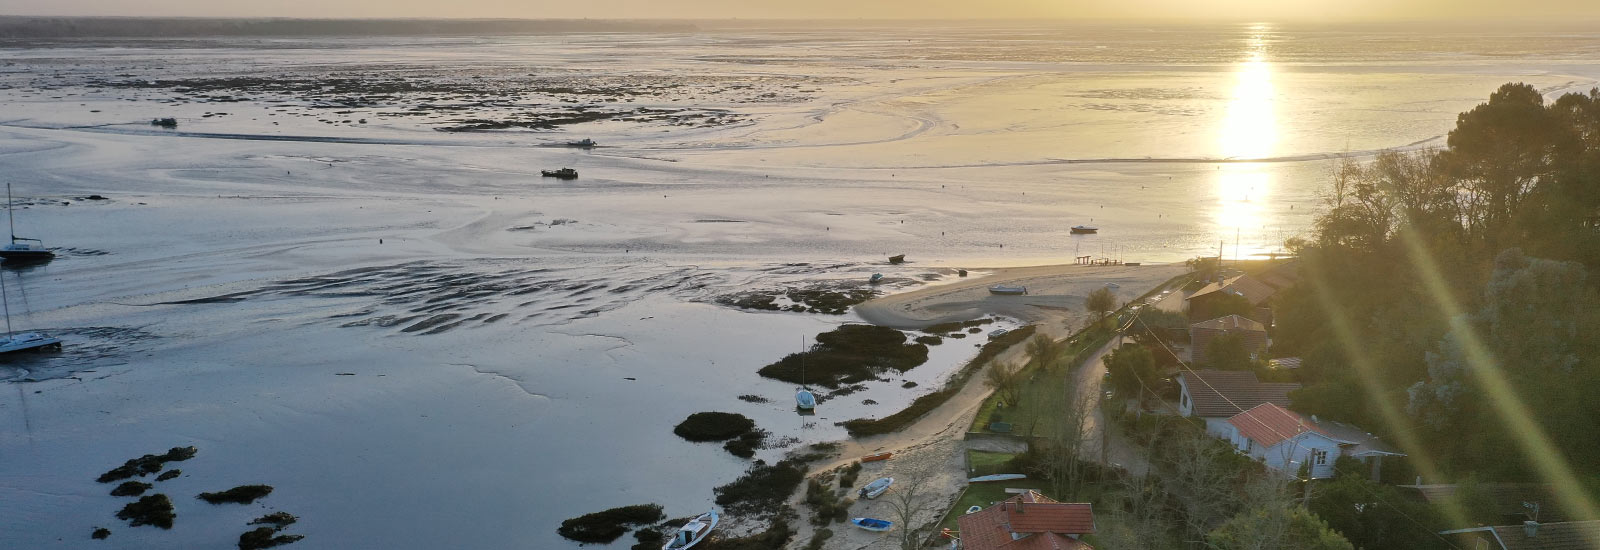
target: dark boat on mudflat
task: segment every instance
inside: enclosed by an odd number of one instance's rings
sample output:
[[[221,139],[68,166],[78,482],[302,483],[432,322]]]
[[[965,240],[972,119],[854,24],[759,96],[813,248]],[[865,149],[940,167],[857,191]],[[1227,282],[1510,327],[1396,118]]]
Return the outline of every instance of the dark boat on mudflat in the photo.
[[[888,259],[891,264],[899,264],[904,262],[905,254],[890,256]]]
[[[575,169],[567,168],[563,168],[558,170],[541,170],[542,177],[554,177],[560,179],[567,180],[578,179],[578,174]]]

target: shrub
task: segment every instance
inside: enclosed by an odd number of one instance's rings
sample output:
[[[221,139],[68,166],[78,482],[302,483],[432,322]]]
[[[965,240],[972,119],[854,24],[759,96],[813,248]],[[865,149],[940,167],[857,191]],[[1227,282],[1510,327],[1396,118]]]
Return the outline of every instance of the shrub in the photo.
[[[278,534],[278,530],[271,527],[259,527],[240,535],[238,545],[239,550],[258,550],[292,543],[302,539],[304,535],[290,535]]]
[[[805,550],[820,550],[828,539],[833,536],[833,532],[829,529],[823,528],[815,531],[812,538],[806,546]]]
[[[192,458],[198,452],[194,446],[188,447],[175,447],[161,455],[146,454],[141,457],[126,461],[123,465],[106,472],[97,478],[98,482],[105,483],[160,472],[165,462],[174,461],[183,461]]]
[[[137,496],[141,495],[147,490],[153,487],[151,484],[137,481],[127,481],[120,484],[109,493],[113,496]]]
[[[674,428],[674,433],[687,440],[696,442],[719,441],[730,439],[750,431],[756,427],[754,421],[740,414],[720,412],[702,412],[692,414]]]
[[[839,477],[839,486],[842,488],[849,488],[853,487],[861,471],[863,466],[861,462],[857,461],[844,468]]]
[[[633,533],[637,543],[631,547],[631,550],[659,550],[662,546],[666,539],[666,534],[656,529],[641,529]]]
[[[665,517],[659,504],[645,504],[619,507],[588,514],[563,521],[557,531],[562,537],[582,543],[609,543],[621,537],[631,527],[647,525],[661,521]]]
[[[298,518],[291,514],[280,511],[261,516],[249,522],[248,525],[270,525],[275,527],[280,530],[296,522]]]
[[[206,492],[200,494],[196,497],[212,504],[232,503],[249,504],[270,494],[274,488],[266,485],[242,485],[220,492]]]
[[[102,540],[108,538],[111,533],[111,530],[101,527],[96,527],[91,534],[91,538],[97,540]]]
[[[878,373],[887,370],[905,371],[925,363],[928,357],[927,345],[919,343],[906,344],[907,334],[891,328],[860,324],[847,324],[815,337],[818,343],[807,351],[789,355],[759,370],[761,376],[798,384],[810,383],[832,388],[874,379]]]
[[[181,470],[177,469],[172,469],[161,474],[155,478],[157,482],[175,479],[181,475]]]
[[[755,429],[745,432],[724,444],[724,449],[736,456],[743,458],[752,458],[756,450],[762,447],[770,433],[764,430]]]
[[[141,497],[138,501],[128,504],[115,515],[119,519],[127,520],[130,526],[152,525],[165,529],[170,529],[176,516],[169,498],[163,494],[156,494]]]
[[[778,509],[805,479],[805,466],[797,460],[786,460],[770,465],[758,461],[749,468],[744,475],[732,482],[714,489],[716,504],[724,507],[731,513],[752,516]]]

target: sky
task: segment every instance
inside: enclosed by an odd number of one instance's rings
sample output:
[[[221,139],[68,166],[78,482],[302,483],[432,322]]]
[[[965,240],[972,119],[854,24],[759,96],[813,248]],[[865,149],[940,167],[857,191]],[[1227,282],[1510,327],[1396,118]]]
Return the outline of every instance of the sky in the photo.
[[[914,19],[1002,19],[1025,18],[1079,19],[1142,19],[1268,21],[1291,20],[1393,20],[1513,18],[1600,18],[1600,0],[1031,0],[495,0],[0,0],[0,15],[94,15],[139,16],[355,18],[589,18],[618,19],[683,18],[695,19],[764,18],[843,19],[865,18]]]

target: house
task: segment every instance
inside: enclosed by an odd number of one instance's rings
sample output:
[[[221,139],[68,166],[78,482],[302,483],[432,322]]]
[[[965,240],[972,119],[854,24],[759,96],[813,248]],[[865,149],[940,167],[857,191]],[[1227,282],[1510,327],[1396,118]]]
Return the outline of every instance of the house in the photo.
[[[1600,546],[1600,521],[1585,521],[1544,523],[1528,520],[1519,525],[1487,526],[1443,531],[1439,534],[1448,537],[1454,547],[1464,550],[1591,550]]]
[[[1268,467],[1292,476],[1297,476],[1303,466],[1307,468],[1312,479],[1335,477],[1334,463],[1339,456],[1351,456],[1371,465],[1371,476],[1376,480],[1383,456],[1405,456],[1384,444],[1378,438],[1351,425],[1305,417],[1276,404],[1267,402],[1229,418],[1228,425],[1231,429],[1226,438],[1237,450],[1261,461]]]
[[[1255,309],[1247,316],[1264,323],[1271,323],[1270,299],[1276,294],[1277,289],[1248,275],[1241,274],[1210,283],[1197,290],[1185,299],[1185,310],[1191,319],[1206,319],[1216,317],[1221,313],[1221,304],[1225,301],[1231,301],[1237,297],[1245,299]]]
[[[1095,526],[1092,505],[1087,503],[1061,503],[1030,490],[980,511],[958,517],[960,548],[967,550],[1092,550],[1092,546],[1079,540],[1082,535],[1095,533]]]
[[[1479,483],[1470,485],[1447,484],[1409,485],[1400,485],[1399,488],[1433,506],[1448,506],[1458,493],[1464,490],[1473,491],[1472,499],[1491,503],[1501,523],[1515,525],[1527,520],[1537,520],[1549,522],[1565,522],[1569,517],[1561,507],[1553,485],[1534,483]]]
[[[1233,433],[1233,428],[1227,423],[1230,418],[1264,403],[1272,403],[1282,407],[1289,407],[1289,393],[1301,387],[1298,383],[1262,383],[1252,371],[1225,371],[1213,369],[1203,369],[1195,371],[1183,371],[1177,378],[1180,392],[1179,399],[1179,412],[1182,416],[1203,418],[1208,432],[1214,436],[1226,439]]]
[[[1206,355],[1207,349],[1213,340],[1225,335],[1236,335],[1242,339],[1252,358],[1262,357],[1267,350],[1269,343],[1266,327],[1260,322],[1237,315],[1230,315],[1198,323],[1192,324],[1190,328],[1191,365],[1208,365]]]

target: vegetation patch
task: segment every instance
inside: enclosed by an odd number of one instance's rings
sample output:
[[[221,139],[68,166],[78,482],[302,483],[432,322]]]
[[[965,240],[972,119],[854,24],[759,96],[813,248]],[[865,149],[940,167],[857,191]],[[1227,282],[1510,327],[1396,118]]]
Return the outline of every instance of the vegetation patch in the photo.
[[[298,517],[288,513],[279,511],[264,515],[249,522],[249,525],[269,525],[281,529],[296,522]]]
[[[181,475],[181,470],[177,469],[173,469],[162,473],[155,478],[157,482],[166,481],[177,478]]]
[[[120,484],[109,493],[113,496],[137,496],[141,495],[147,490],[153,487],[151,484],[137,481],[127,481]]]
[[[687,440],[696,442],[721,441],[736,437],[755,429],[754,421],[738,413],[715,412],[701,412],[692,414],[674,428],[674,433]]]
[[[751,403],[769,403],[770,399],[758,395],[750,394],[745,394],[737,397],[739,400]]]
[[[108,538],[112,532],[109,529],[101,527],[96,527],[91,534],[91,538],[97,540],[102,540]]]
[[[926,344],[916,343],[907,344],[907,334],[891,328],[860,324],[844,324],[832,331],[816,335],[817,344],[807,351],[788,355],[779,361],[762,368],[759,372],[761,376],[798,384],[815,384],[831,388],[875,379],[879,373],[891,370],[903,372],[925,363],[929,357]]]
[[[994,323],[996,319],[990,318],[982,318],[965,321],[961,321],[941,323],[922,328],[922,332],[935,335],[958,332],[962,330],[981,326]]]
[[[666,540],[666,534],[658,529],[649,528],[645,529],[640,529],[634,532],[634,536],[637,542],[631,548],[631,550],[657,550],[661,548]]]
[[[267,527],[259,527],[240,535],[238,545],[239,550],[255,550],[269,548],[292,543],[304,538],[304,535],[297,535],[279,534],[279,528]]]
[[[563,521],[557,531],[562,537],[582,543],[609,543],[619,538],[631,528],[653,524],[665,518],[662,506],[657,504],[643,504],[614,508],[581,516]]]
[[[262,485],[242,485],[220,492],[209,492],[201,493],[196,497],[212,504],[235,503],[242,504],[249,504],[270,494],[273,490],[272,486]]]
[[[163,493],[141,497],[138,501],[128,504],[116,514],[116,518],[128,521],[130,526],[152,525],[165,529],[170,529],[176,516],[170,499]]]
[[[930,346],[940,345],[942,342],[942,338],[937,335],[923,335],[915,338],[915,342]]]
[[[761,461],[755,462],[744,475],[732,482],[714,489],[716,503],[732,514],[754,516],[769,514],[774,510],[780,509],[784,502],[799,486],[805,479],[806,468],[801,459],[795,458],[769,465]]]
[[[752,429],[724,443],[724,449],[741,458],[752,458],[757,450],[764,446],[770,433],[766,430]]]
[[[759,290],[719,296],[716,301],[721,304],[745,309],[843,315],[853,306],[876,297],[878,292],[870,288],[859,287],[854,283],[820,283],[809,287],[778,290]],[[786,298],[789,303],[785,305],[777,303],[779,298]]]
[[[862,418],[846,421],[842,424],[852,436],[874,435],[894,432],[908,425],[953,397],[983,365],[1013,345],[1026,341],[1037,329],[1031,325],[1008,332],[987,342],[976,356],[947,381],[943,389],[919,397],[903,410],[879,419]]]
[[[193,457],[198,452],[194,446],[172,448],[166,453],[160,455],[146,454],[141,457],[128,460],[124,464],[106,472],[96,479],[101,483],[106,483],[160,472],[166,462],[187,460]]]
[[[709,540],[697,546],[697,550],[768,550],[785,547],[794,534],[792,529],[786,521],[775,521],[766,531],[743,537],[724,539]]]
[[[803,502],[812,512],[811,522],[813,526],[821,528],[835,522],[843,522],[848,518],[850,501],[845,495],[827,486],[829,484],[817,479],[812,479],[807,482],[807,491]]]
[[[850,488],[854,486],[863,467],[862,463],[858,461],[852,463],[844,468],[840,474],[839,479],[839,484],[840,488]]]

